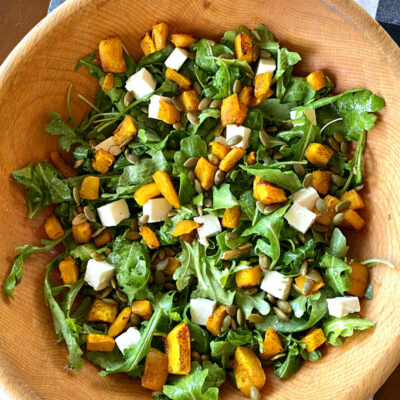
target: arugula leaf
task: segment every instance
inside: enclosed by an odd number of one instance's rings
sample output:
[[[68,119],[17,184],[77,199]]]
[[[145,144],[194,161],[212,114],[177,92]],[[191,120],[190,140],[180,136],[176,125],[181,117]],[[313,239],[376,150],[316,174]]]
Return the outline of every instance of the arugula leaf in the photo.
[[[301,77],[292,77],[290,82],[283,95],[282,100],[283,103],[292,102],[296,102],[301,103],[305,105],[309,103],[313,100],[316,93],[314,90],[312,90],[306,79]]]
[[[256,28],[258,34],[260,38],[260,40],[254,39],[256,44],[258,44],[260,48],[269,51],[274,54],[276,54],[279,48],[279,43],[275,41],[273,35],[264,24],[259,24]]]
[[[97,65],[97,61],[98,61],[96,58],[98,51],[96,50],[79,60],[74,69],[74,72],[77,72],[80,67],[85,67],[92,76],[99,80],[105,76],[106,75],[105,73],[99,65]]]
[[[168,45],[161,50],[160,50],[143,57],[141,59],[138,64],[136,69],[138,70],[145,66],[148,66],[154,64],[163,64],[164,62],[169,56],[172,53],[173,49],[171,45]]]
[[[228,209],[233,207],[237,205],[239,203],[238,202],[231,192],[230,189],[230,184],[224,183],[219,188],[215,186],[213,186],[213,210],[224,209]]]
[[[344,261],[326,252],[322,257],[320,261],[320,266],[326,268],[324,272],[324,282],[328,285],[334,290],[337,295],[343,295],[349,289],[350,285],[350,281],[349,277],[351,272],[351,267],[347,265]]]
[[[180,173],[189,171],[183,165],[186,160],[191,157],[207,157],[207,145],[205,141],[201,137],[197,135],[193,135],[185,138],[181,140],[180,145],[180,151],[177,151],[174,155],[174,159],[175,163],[174,168],[174,172]]]
[[[280,100],[271,98],[266,100],[256,107],[256,109],[260,109],[263,114],[263,116],[267,123],[277,125],[279,126],[283,124],[283,122],[290,119],[290,112],[293,107],[296,107],[297,103],[295,102],[290,102],[283,104],[281,104]]]
[[[187,174],[183,172],[180,176],[179,198],[181,204],[186,204],[190,202],[197,194],[196,190],[195,190],[193,185],[190,181]]]
[[[291,52],[289,51],[285,48],[281,48],[278,50],[277,61],[277,68],[275,73],[274,80],[276,80],[280,78],[284,73],[287,69],[291,67],[300,61],[301,61],[301,58],[299,54],[295,52]]]
[[[338,258],[342,258],[346,255],[349,248],[347,245],[346,238],[342,233],[339,228],[335,227],[335,228],[332,235],[330,243],[330,251],[334,256]]]
[[[286,265],[292,264],[293,268],[293,272],[298,272],[303,261],[309,258],[315,257],[315,248],[316,244],[313,239],[309,239],[303,246],[299,246],[292,250],[285,251],[282,262]]]
[[[242,310],[246,319],[253,311],[255,308],[262,315],[267,315],[270,311],[270,307],[269,303],[265,299],[265,292],[260,292],[254,295],[249,295],[238,289],[235,296],[235,302]]]
[[[297,372],[300,366],[300,360],[298,356],[293,351],[289,351],[288,355],[287,356],[283,362],[281,361],[275,363],[274,368],[274,374],[280,378],[282,379],[286,379],[288,378]]]
[[[230,358],[234,355],[235,351],[235,347],[230,343],[226,341],[213,340],[210,344],[211,351],[211,355],[212,359],[217,361],[221,364],[224,369],[230,368]]]
[[[213,56],[213,52],[212,47],[209,41],[205,39],[202,39],[197,42],[191,46],[191,50],[196,52],[195,63],[203,70],[214,74],[217,70],[217,66],[215,60]]]

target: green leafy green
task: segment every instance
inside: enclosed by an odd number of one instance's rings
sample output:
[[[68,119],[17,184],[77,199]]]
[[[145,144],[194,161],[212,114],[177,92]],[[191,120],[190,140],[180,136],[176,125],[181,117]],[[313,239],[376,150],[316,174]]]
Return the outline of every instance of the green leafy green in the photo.
[[[270,306],[265,299],[265,292],[260,292],[254,295],[245,294],[243,291],[237,290],[235,297],[235,302],[242,310],[246,319],[252,313],[255,308],[261,315],[267,315],[270,311]]]
[[[228,209],[233,207],[237,205],[239,203],[238,202],[233,195],[230,190],[230,185],[226,183],[224,183],[219,187],[213,186],[213,208],[214,210],[223,209]]]
[[[330,243],[330,251],[334,256],[338,258],[342,258],[346,255],[349,248],[347,245],[346,238],[340,230],[340,229],[336,227],[333,231]]]
[[[350,281],[349,277],[351,272],[351,267],[347,265],[344,261],[326,252],[322,257],[320,261],[320,266],[326,268],[324,271],[324,282],[328,285],[334,290],[337,295],[343,295],[349,289],[350,285]]]

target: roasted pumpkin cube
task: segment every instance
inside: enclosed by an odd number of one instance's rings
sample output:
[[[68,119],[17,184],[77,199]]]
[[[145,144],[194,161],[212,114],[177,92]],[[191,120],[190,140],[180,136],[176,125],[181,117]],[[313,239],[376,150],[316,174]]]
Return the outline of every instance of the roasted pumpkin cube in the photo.
[[[131,308],[129,307],[125,307],[118,315],[117,317],[108,330],[108,336],[113,337],[115,337],[119,335],[126,327],[131,315]]]
[[[100,299],[95,299],[86,316],[86,320],[92,322],[101,322],[112,323],[115,321],[118,311],[118,303],[109,301],[104,301]]]
[[[327,226],[331,225],[333,217],[336,215],[335,206],[341,201],[335,197],[330,195],[326,195],[324,199],[324,200],[328,207],[327,212],[323,214],[318,211],[316,207],[312,211],[317,214],[316,221],[314,221],[322,225]]]
[[[86,176],[83,180],[81,185],[79,194],[82,199],[93,200],[95,200],[99,198],[100,177],[90,176]]]
[[[166,47],[167,38],[168,34],[168,25],[165,23],[160,23],[155,25],[154,25],[152,29],[152,36],[156,52],[157,51],[161,50]]]
[[[319,282],[317,282],[313,281],[313,284],[310,291],[307,295],[307,296],[319,290],[326,285],[325,284],[322,280]],[[300,276],[296,278],[295,277],[295,282],[301,291],[303,290],[303,286],[304,284],[308,279],[308,278],[304,276]]]
[[[99,55],[102,68],[104,72],[123,73],[127,71],[127,68],[123,53],[123,49],[122,42],[120,38],[115,37],[100,41],[99,47]]]
[[[57,239],[63,236],[64,235],[64,231],[58,218],[53,214],[52,214],[45,219],[44,225],[45,231],[48,237],[53,240]]]
[[[239,94],[239,103],[245,105],[245,106],[249,106],[251,103],[253,96],[253,87],[249,86],[244,86],[241,90]]]
[[[341,197],[341,200],[347,200],[351,202],[351,204],[349,207],[350,209],[355,210],[364,208],[364,203],[361,197],[357,191],[353,189],[353,190],[348,191],[343,193]]]
[[[72,232],[74,241],[79,244],[90,243],[93,230],[93,229],[90,223],[89,222],[85,222],[80,224],[72,226]]]
[[[182,93],[179,97],[180,100],[182,104],[183,108],[186,113],[189,112],[196,111],[198,110],[199,100],[197,94],[195,90],[186,90],[182,92]]]
[[[182,322],[176,326],[170,331],[165,340],[165,346],[168,358],[168,372],[173,374],[182,375],[189,375],[191,368],[191,355],[190,334],[188,326],[186,323]]]
[[[115,342],[113,338],[109,336],[101,334],[87,334],[86,337],[86,346],[88,351],[94,351],[109,352],[113,351],[113,350],[115,346]]]
[[[224,127],[230,124],[234,124],[241,125],[244,121],[246,117],[247,113],[247,106],[239,103],[238,95],[236,93],[226,98],[224,98],[221,107],[221,122]]]
[[[101,87],[104,92],[113,88],[114,86],[114,74],[110,72],[111,73],[106,74],[106,75],[103,80],[102,86]]]
[[[212,186],[214,182],[215,175],[218,169],[215,165],[211,164],[208,160],[203,157],[201,157],[198,161],[195,168],[194,172],[201,185],[205,190],[209,190]]]
[[[180,87],[181,87],[185,89],[189,89],[191,85],[191,81],[188,78],[174,70],[170,68],[167,68],[166,73],[166,78],[174,82]]]
[[[168,377],[168,356],[164,353],[158,350],[159,349],[152,348],[146,357],[145,363],[145,367],[144,372],[141,378],[141,383],[142,387],[156,391],[162,392],[163,386],[166,382]]]
[[[162,195],[163,195],[170,205],[177,209],[181,207],[178,195],[172,182],[170,177],[167,172],[163,171],[158,171],[152,175],[152,176],[156,184]]]
[[[139,229],[141,235],[146,244],[150,249],[154,249],[159,247],[160,245],[159,241],[155,233],[150,227],[146,226],[140,226]]]
[[[328,193],[331,181],[331,176],[328,172],[319,170],[316,170],[312,172],[312,177],[311,186],[315,189],[321,194],[325,195]]]
[[[173,237],[177,237],[181,235],[189,233],[193,231],[199,227],[200,225],[199,223],[192,220],[180,220],[176,225],[173,233],[172,234]]]
[[[159,108],[157,117],[161,120],[168,124],[172,125],[179,122],[181,117],[180,113],[176,107],[170,102],[169,101],[161,100],[159,103]]]
[[[278,334],[273,328],[269,328],[265,333],[265,337],[263,345],[263,351],[264,352],[260,353],[260,358],[263,360],[268,360],[275,356],[283,351],[283,348]]]
[[[239,221],[241,214],[241,209],[239,205],[238,205],[228,209],[225,209],[222,221],[222,226],[233,229],[237,228],[239,225]]]
[[[215,155],[219,160],[221,160],[229,153],[230,149],[229,147],[221,143],[212,141],[214,142],[210,142],[209,144],[211,148],[211,154]]]
[[[369,272],[368,268],[364,265],[360,263],[355,261],[350,261],[351,272],[349,277],[350,281],[350,286],[347,292],[353,296],[362,297],[364,296],[366,289],[368,285],[369,276]]]
[[[253,151],[249,153],[246,160],[248,165],[255,165],[256,163],[256,155],[254,151]]]
[[[258,200],[262,203],[266,205],[282,203],[288,200],[283,189],[276,186],[261,178],[256,176],[253,182],[253,197]]]
[[[260,361],[253,351],[253,350],[247,347],[239,346],[236,349],[232,363],[233,371],[238,389],[244,394],[249,397],[250,395],[250,390],[252,386],[256,387],[260,391],[265,384],[266,378],[265,372]]]
[[[103,149],[100,149],[96,152],[94,160],[92,161],[92,165],[93,169],[102,174],[103,174],[107,173],[109,169],[115,161],[115,157],[111,154]]]
[[[178,269],[181,264],[179,260],[177,258],[173,257],[167,257],[168,259],[168,263],[166,267],[163,271],[164,275],[169,276],[173,276],[174,272]]]
[[[227,155],[222,159],[219,165],[219,169],[220,169],[225,172],[227,172],[231,170],[239,160],[243,157],[246,152],[243,148],[236,147],[231,149]]]
[[[131,307],[132,314],[136,315],[140,317],[144,320],[149,320],[151,317],[153,313],[153,308],[149,300],[138,300],[132,302]]]
[[[137,131],[137,129],[131,116],[129,115],[128,114],[113,133],[114,140],[117,145],[120,146],[125,145],[130,142],[135,135]]]
[[[74,168],[69,165],[63,158],[59,152],[55,151],[54,151],[50,153],[50,159],[51,161],[54,165],[61,173],[65,178],[69,178],[73,177],[77,175],[77,173]]]
[[[235,51],[236,57],[238,60],[242,60],[246,61],[249,63],[253,62],[252,61],[252,40],[251,36],[248,35],[243,33],[240,33],[236,35],[235,42]]]
[[[306,346],[307,351],[310,352],[314,351],[316,349],[326,342],[326,339],[322,330],[323,329],[317,328],[319,329],[314,329],[312,330],[304,337],[301,340]]]
[[[59,264],[59,269],[62,280],[64,285],[70,285],[74,283],[78,280],[79,273],[78,271],[78,267],[75,260],[70,256],[68,256],[62,260]]]
[[[197,38],[196,40],[192,35],[186,34],[172,34],[171,37],[171,42],[177,47],[188,47],[193,43],[197,42]]]
[[[355,211],[351,209],[348,209],[343,212],[344,216],[343,222],[342,222],[341,226],[345,228],[348,228],[354,230],[360,230],[364,227],[366,223],[364,219]]]
[[[105,229],[104,231],[95,237],[94,238],[94,243],[97,248],[100,248],[104,246],[108,243],[113,240],[111,233],[109,229]]]
[[[305,151],[305,155],[309,162],[315,165],[322,167],[327,165],[334,153],[332,149],[319,143],[310,143]]]
[[[247,288],[260,285],[262,271],[259,265],[257,265],[252,267],[241,270],[235,273],[235,277],[236,283],[239,288]]]
[[[206,327],[212,335],[216,336],[220,334],[221,334],[221,326],[224,319],[228,314],[227,311],[227,307],[224,305],[220,305],[211,315],[207,320],[206,325]]]
[[[257,75],[256,76],[254,80],[254,99],[252,103],[252,105],[258,105],[272,95],[273,93],[272,89],[270,87],[272,80],[272,74],[267,72]]]
[[[147,56],[155,52],[156,51],[155,46],[153,40],[148,32],[147,31],[145,35],[143,38],[140,43],[141,48],[145,56]]]
[[[149,200],[160,195],[161,193],[159,189],[158,188],[156,183],[151,183],[141,187],[134,193],[134,197],[137,203],[141,206],[143,206]]]
[[[317,91],[327,86],[328,82],[324,73],[321,69],[311,73],[306,77],[306,79],[309,85],[313,90]]]

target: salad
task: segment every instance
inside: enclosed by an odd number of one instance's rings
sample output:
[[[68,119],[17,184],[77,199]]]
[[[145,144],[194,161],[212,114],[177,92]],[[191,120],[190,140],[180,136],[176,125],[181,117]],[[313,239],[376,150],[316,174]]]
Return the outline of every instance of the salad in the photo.
[[[44,286],[45,299],[53,316],[56,333],[69,349],[69,368],[82,370],[84,351],[87,359],[101,368],[100,376],[124,372],[133,378],[140,377],[142,387],[152,390],[155,399],[219,399],[219,388],[228,377],[244,395],[257,400],[266,380],[264,368],[270,366],[282,380],[297,372],[303,362],[317,362],[322,356],[322,346],[337,346],[358,330],[372,329],[376,323],[360,316],[360,299],[373,297],[368,268],[384,259],[360,260],[349,258],[345,231],[363,229],[362,161],[367,131],[371,130],[385,101],[364,88],[333,95],[333,81],[320,69],[304,77],[293,75],[293,67],[302,59],[298,53],[282,48],[263,24],[250,31],[244,25],[225,33],[219,43],[183,33],[169,35],[166,23],[159,23],[139,42],[144,55],[137,63],[117,36],[100,41],[99,49],[78,61],[76,69],[85,68],[100,83],[93,100],[77,95],[91,109],[82,121],[77,121],[71,111],[71,87],[67,91],[68,120],[53,111],[45,131],[58,136],[61,150],[50,153],[50,162],[33,163],[12,173],[13,180],[25,186],[29,219],[46,209],[44,228],[48,237],[40,246],[20,246],[4,288],[10,297],[23,276],[23,263],[31,255],[63,245],[63,250],[47,265]],[[73,166],[66,161],[66,151],[74,158]]]

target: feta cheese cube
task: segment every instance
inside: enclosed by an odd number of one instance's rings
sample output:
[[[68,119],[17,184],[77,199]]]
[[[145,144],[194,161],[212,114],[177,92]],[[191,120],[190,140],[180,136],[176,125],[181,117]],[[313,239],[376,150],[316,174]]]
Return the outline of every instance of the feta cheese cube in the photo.
[[[112,265],[105,261],[97,261],[93,259],[90,259],[87,264],[86,270],[84,278],[85,282],[89,285],[95,290],[101,290],[105,288],[110,285],[111,278],[114,276],[114,270],[116,268]]]
[[[154,198],[147,201],[143,206],[143,215],[149,216],[148,223],[153,223],[162,221],[167,219],[169,211],[173,208],[172,207],[165,198]]]
[[[172,52],[166,60],[165,63],[166,67],[169,68],[173,69],[177,71],[180,69],[188,57],[188,51],[182,48],[181,48],[176,47]]]
[[[251,129],[243,126],[230,125],[226,125],[226,140],[228,140],[234,136],[238,135],[242,137],[242,140],[237,144],[231,147],[240,147],[246,150],[249,146],[249,140],[251,132]]]
[[[304,234],[310,227],[314,222],[316,218],[316,214],[310,211],[306,208],[302,206],[295,202],[290,208],[285,215],[285,218],[290,225],[296,229]]]
[[[125,87],[127,91],[132,91],[136,99],[140,99],[148,95],[154,91],[156,86],[156,81],[152,75],[144,68],[143,68],[131,76],[127,79]]]
[[[256,75],[259,75],[265,73],[269,73],[273,74],[276,69],[276,64],[274,59],[272,58],[265,59],[261,58],[260,58],[256,72]]]
[[[360,311],[360,305],[358,297],[352,296],[346,296],[342,297],[339,297],[327,299],[329,315],[340,318],[346,316],[351,313],[358,312]]]
[[[171,98],[163,96],[156,95],[152,95],[154,96],[151,96],[149,105],[148,110],[148,116],[149,118],[158,119],[159,110],[160,106],[160,102],[161,100],[166,101],[170,103],[172,102]]]
[[[261,283],[261,289],[275,297],[279,299],[286,299],[289,295],[290,290],[292,282],[292,278],[287,277],[284,275],[276,271],[267,271],[265,274],[263,279]]]
[[[290,117],[292,120],[296,119],[300,117],[304,114],[306,117],[314,126],[317,125],[317,122],[315,109],[307,109],[302,111],[294,110],[290,111]],[[294,126],[299,126],[303,125],[303,123],[294,123]]]
[[[107,204],[96,209],[103,226],[108,227],[114,226],[118,225],[121,221],[130,217],[130,212],[126,200],[122,199]]]
[[[141,336],[140,331],[135,327],[131,327],[114,339],[120,351],[124,354],[125,350],[135,346],[139,341]]]
[[[97,151],[101,149],[106,151],[115,156],[117,156],[122,153],[122,150],[120,146],[115,143],[114,136],[110,136],[110,137],[101,142],[95,146],[95,150]]]
[[[207,247],[208,245],[208,241],[203,239],[205,239],[208,237],[213,236],[221,232],[221,226],[218,218],[211,214],[201,216],[193,218],[195,222],[202,224],[197,230],[199,237],[199,242]]]
[[[192,322],[198,325],[206,325],[207,320],[211,315],[216,308],[216,301],[211,300],[207,299],[202,299],[190,299],[190,306],[191,318]]]
[[[311,211],[314,207],[316,202],[319,197],[318,193],[313,187],[309,187],[307,188],[301,189],[295,192],[291,197],[292,201],[297,204],[306,208]]]

